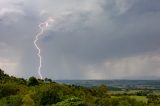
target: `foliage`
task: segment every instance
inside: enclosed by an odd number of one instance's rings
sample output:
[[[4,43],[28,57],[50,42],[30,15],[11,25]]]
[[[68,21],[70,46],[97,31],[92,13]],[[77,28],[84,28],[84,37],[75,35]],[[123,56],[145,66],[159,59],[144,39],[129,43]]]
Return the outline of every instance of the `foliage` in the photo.
[[[18,92],[18,88],[14,87],[17,85],[14,83],[13,83],[7,82],[9,83],[0,84],[0,98],[5,97],[10,95],[14,95]]]
[[[145,90],[137,92],[137,95],[140,96],[146,96],[152,93],[152,91],[150,90]]]
[[[53,106],[84,106],[84,103],[80,98],[76,97],[72,96],[74,97],[70,97],[63,101],[56,104],[51,105]]]
[[[148,98],[148,103],[153,104],[160,104],[160,95],[150,95],[146,97]]]
[[[49,89],[49,90],[42,92],[41,98],[40,102],[41,100],[40,104],[45,105],[49,105],[54,104],[60,101],[60,98],[57,92],[53,89]]]
[[[0,106],[159,106],[160,102],[160,96],[158,95],[150,95],[150,91],[146,90],[142,90],[138,92],[133,95],[126,94],[124,95],[123,93],[119,95],[113,95],[108,92],[108,87],[104,85],[88,88],[80,86],[74,85],[68,85],[56,83],[51,80],[52,79],[45,78],[45,80],[36,79],[35,77],[31,77],[27,80],[22,78],[18,78],[5,74],[3,70],[0,69]],[[141,99],[145,97],[147,97],[145,101]],[[138,100],[136,97],[140,98],[142,98]]]
[[[9,96],[5,98],[0,99],[0,106],[21,106],[22,102],[21,100],[21,96],[19,95],[12,95],[14,96]]]
[[[29,96],[31,95],[27,94],[23,97],[22,102],[23,102],[22,106],[34,106],[34,100]]]
[[[30,77],[28,82],[28,86],[34,86],[39,84],[37,79],[34,77]]]

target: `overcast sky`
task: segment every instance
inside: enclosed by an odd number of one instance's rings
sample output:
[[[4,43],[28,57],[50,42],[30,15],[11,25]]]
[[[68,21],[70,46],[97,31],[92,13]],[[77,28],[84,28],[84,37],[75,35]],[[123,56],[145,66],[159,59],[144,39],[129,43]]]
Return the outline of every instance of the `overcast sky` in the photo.
[[[7,73],[15,76],[29,78],[27,77],[34,76],[39,77],[37,72],[39,63],[37,55],[37,51],[33,43],[35,36],[40,30],[38,27],[39,23],[44,21],[49,17],[53,17],[55,21],[45,32],[39,39],[38,44],[41,49],[42,60],[42,70],[41,70],[43,77],[46,77],[54,79],[160,79],[160,0],[83,0],[0,0],[0,67]]]

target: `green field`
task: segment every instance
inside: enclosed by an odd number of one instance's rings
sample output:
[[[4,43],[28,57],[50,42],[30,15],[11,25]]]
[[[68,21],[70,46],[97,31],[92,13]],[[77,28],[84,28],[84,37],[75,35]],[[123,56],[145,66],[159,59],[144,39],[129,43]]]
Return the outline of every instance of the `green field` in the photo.
[[[139,101],[146,103],[148,102],[148,100],[146,96],[123,96],[124,97],[128,97],[132,99],[136,99],[134,100]],[[111,96],[111,98],[120,98],[121,96]]]
[[[127,96],[130,97],[132,99],[136,99],[137,101],[141,101],[147,103],[148,101],[147,97],[145,96]]]
[[[134,95],[138,92],[143,91],[145,90],[123,90],[115,91],[109,90],[109,92],[107,93],[112,94],[123,94]],[[160,90],[152,90],[152,93],[150,94],[156,95],[160,95]]]

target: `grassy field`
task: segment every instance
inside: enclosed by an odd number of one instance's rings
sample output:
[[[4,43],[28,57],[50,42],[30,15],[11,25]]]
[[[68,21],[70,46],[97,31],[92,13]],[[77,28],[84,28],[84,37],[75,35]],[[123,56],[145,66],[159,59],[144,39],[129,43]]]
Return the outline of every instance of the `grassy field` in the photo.
[[[143,101],[141,102],[147,103],[148,101],[147,97],[145,96],[123,96],[124,97],[128,97],[132,99],[134,99],[138,101]],[[120,96],[111,96],[111,98],[117,98],[122,97]]]
[[[145,90],[122,90],[118,91],[109,91],[109,94],[112,95],[111,98],[118,98],[122,96],[125,97],[123,96],[128,97],[130,97],[128,98],[134,99],[138,101],[143,101],[141,102],[147,103],[148,101],[147,97],[145,96],[137,96],[137,92],[143,91]],[[152,90],[152,93],[149,94],[153,95],[160,95],[160,90]]]
[[[130,98],[135,99],[138,101],[141,101],[147,103],[148,101],[147,97],[145,96],[129,96]]]

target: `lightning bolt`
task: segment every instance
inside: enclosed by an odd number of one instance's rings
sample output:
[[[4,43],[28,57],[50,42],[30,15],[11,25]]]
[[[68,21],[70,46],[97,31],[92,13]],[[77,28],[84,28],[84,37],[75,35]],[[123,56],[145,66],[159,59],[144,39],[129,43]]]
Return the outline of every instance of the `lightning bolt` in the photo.
[[[39,37],[45,32],[43,31],[49,27],[49,23],[54,21],[54,19],[50,17],[46,20],[46,21],[39,24],[38,27],[40,28],[40,32],[37,34],[36,35],[34,41],[34,45],[38,52],[37,51],[37,55],[39,59],[38,73],[38,74],[41,79],[43,79],[41,72],[42,65],[42,61],[41,50],[37,43],[39,39]]]

